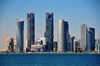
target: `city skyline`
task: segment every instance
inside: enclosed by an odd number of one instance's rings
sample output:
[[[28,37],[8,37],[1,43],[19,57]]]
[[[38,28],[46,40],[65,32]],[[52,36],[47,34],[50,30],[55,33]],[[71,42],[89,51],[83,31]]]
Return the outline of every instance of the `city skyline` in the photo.
[[[29,1],[28,1],[30,5],[31,5],[32,10],[34,10],[33,14],[34,12],[36,16],[35,19],[36,17],[35,21],[36,25],[35,23],[36,28],[35,26],[36,30],[35,28],[36,32],[35,34],[36,38],[35,39],[42,37],[44,33],[45,29],[46,22],[45,21],[45,13],[48,12],[53,12],[54,14],[54,41],[57,41],[57,29],[58,21],[61,17],[69,22],[69,34],[71,34],[71,36],[75,36],[76,38],[80,38],[80,26],[83,24],[88,24],[86,25],[94,28],[97,30],[95,30],[96,34],[96,38],[99,38],[100,37],[99,33],[100,35],[99,26],[100,22],[98,21],[100,20],[99,17],[100,19],[99,6],[97,5],[95,3],[95,7],[97,6],[97,10],[94,10],[94,12],[92,11],[91,13],[87,12],[92,10],[92,6],[91,5],[91,9],[90,10],[86,10],[86,13],[93,14],[91,15],[87,15],[85,14],[84,10],[83,12],[85,15],[81,15],[83,14],[79,12],[81,11],[76,12],[72,11],[73,9],[74,11],[74,7],[72,10],[71,9],[67,7],[66,10],[64,7],[61,9],[65,9],[63,10],[60,11],[62,12],[56,11],[60,9],[54,9],[58,6],[54,6],[54,5],[56,1],[52,3],[54,4],[51,7],[53,7],[53,9],[49,8],[46,10],[44,10],[47,8],[46,5],[48,4],[45,4],[45,8],[45,9],[42,10],[39,8],[38,8],[39,6],[32,7],[32,3]],[[16,36],[15,25],[14,19],[15,20],[19,18],[23,18],[25,21],[24,20],[25,25],[24,28],[25,26],[24,30],[25,28],[24,33],[24,44],[25,46],[25,42],[27,37],[26,38],[27,34],[27,20],[26,16],[27,18],[27,13],[30,13],[30,10],[26,3],[26,2],[25,3],[25,4],[23,3],[24,5],[26,4],[27,11],[25,9],[25,11],[23,10],[19,10],[18,12],[13,9],[10,10],[14,10],[13,12],[8,9],[8,11],[7,12],[3,12],[4,9],[5,8],[6,8],[8,7],[5,7],[3,8],[2,6],[1,10],[0,15],[1,13],[0,20],[0,31],[1,29],[0,36],[0,50],[4,50],[5,47],[5,40],[7,36],[8,34],[8,36],[14,38],[15,40]],[[23,2],[23,1],[23,0],[21,1],[17,1],[16,5],[18,3],[22,4],[19,2]],[[68,1],[70,4],[69,4],[71,8],[71,2],[72,1]],[[8,6],[10,3],[11,2],[13,3],[15,1],[11,1],[9,2]],[[2,3],[5,1],[3,1],[2,0],[1,5],[4,6]],[[78,3],[78,4],[83,2],[80,1],[76,3]],[[69,11],[67,12],[65,12],[67,9],[68,8]],[[68,5],[67,1],[66,1],[62,2],[65,4],[64,2],[66,2]],[[60,5],[60,1],[58,1],[59,5]],[[92,4],[93,4],[94,1],[92,1]],[[13,13],[11,15],[10,11],[11,12]],[[17,7],[18,7],[19,6],[14,5]],[[46,0],[45,3],[47,3],[47,2]],[[41,1],[39,2],[38,0],[39,4]],[[74,5],[76,4],[74,3],[73,3]],[[10,6],[8,8],[10,8],[11,4]],[[42,6],[41,6],[42,8],[44,7]],[[11,21],[11,23],[8,22]],[[24,1],[27,1],[28,0],[26,0]],[[37,3],[36,0],[35,2]],[[43,6],[43,1],[42,4]],[[48,3],[49,4],[52,2]],[[15,6],[11,7],[12,8]],[[16,13],[18,14],[13,14]],[[51,6],[47,6],[49,7]],[[23,7],[20,8],[21,9]],[[58,7],[60,8],[62,7]],[[19,8],[17,8],[15,8],[17,9]],[[77,11],[77,9],[75,10]],[[64,14],[63,12],[64,10]],[[8,15],[8,19],[7,17]],[[2,48],[3,46],[4,48]],[[81,6],[82,8],[82,5]],[[89,5],[88,6],[89,8]],[[38,11],[39,10],[41,11]],[[25,13],[22,13],[23,12]],[[15,15],[17,16],[14,16]]]

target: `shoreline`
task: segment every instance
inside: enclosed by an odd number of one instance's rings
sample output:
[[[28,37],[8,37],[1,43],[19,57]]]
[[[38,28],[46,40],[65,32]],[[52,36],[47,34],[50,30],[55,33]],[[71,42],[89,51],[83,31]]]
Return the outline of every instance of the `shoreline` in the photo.
[[[0,53],[1,54],[100,54],[100,52],[96,52],[92,53],[94,52],[88,52],[90,53],[86,52],[81,52],[83,53],[77,52],[31,52],[27,53]]]

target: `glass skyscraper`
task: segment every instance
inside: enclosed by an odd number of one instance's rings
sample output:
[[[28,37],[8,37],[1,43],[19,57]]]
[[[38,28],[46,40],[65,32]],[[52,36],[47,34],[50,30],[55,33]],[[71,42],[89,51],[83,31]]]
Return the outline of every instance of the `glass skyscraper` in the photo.
[[[90,27],[88,28],[90,33],[91,33],[91,37],[88,38],[91,38],[91,50],[94,51],[95,51],[95,28],[92,28]]]
[[[82,49],[83,51],[87,50],[87,25],[86,24],[82,24],[81,27],[81,41]]]
[[[88,28],[88,30],[87,33],[88,31],[87,36],[88,34],[87,38],[88,50],[89,51],[91,51],[91,47],[92,41],[91,36],[92,38],[92,34],[89,30]]]
[[[58,39],[57,37],[58,45],[58,52],[63,52],[68,50],[68,37],[69,39],[68,34],[69,36],[68,32],[69,34],[68,29],[68,22],[67,22],[62,19],[60,19],[58,23],[58,35],[57,33]]]
[[[16,22],[16,32],[17,44],[17,52],[23,52],[23,48],[24,44],[23,46],[24,36],[24,20],[22,19],[17,19]]]
[[[47,46],[46,44],[46,49],[48,49],[48,51],[53,51],[53,37],[54,39],[53,30],[54,29],[53,22],[53,13],[46,13],[46,42]]]
[[[32,13],[27,14],[27,38],[28,48],[31,49],[31,45],[33,45],[35,41],[35,14],[31,12]]]
[[[73,51],[73,45],[75,36],[74,38],[74,36],[70,38],[70,51]]]

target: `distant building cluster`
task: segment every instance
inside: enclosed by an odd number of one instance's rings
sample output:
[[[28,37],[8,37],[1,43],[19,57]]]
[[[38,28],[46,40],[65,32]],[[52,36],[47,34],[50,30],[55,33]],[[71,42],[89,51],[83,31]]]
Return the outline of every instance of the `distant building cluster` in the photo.
[[[22,19],[18,19],[15,21],[16,25],[16,39],[14,39],[11,37],[7,37],[6,39],[5,50],[7,51],[19,53],[24,52],[28,53],[26,52],[64,52],[68,51],[75,52],[80,52],[84,51],[82,52],[88,51],[86,52],[96,51],[100,51],[100,38],[96,39],[95,38],[95,28],[89,27],[88,26],[88,29],[86,24],[82,24],[81,27],[81,38],[79,39],[74,36],[71,36],[69,33],[69,26],[68,21],[63,20],[65,19],[60,19],[58,23],[57,37],[57,41],[54,41],[54,17],[53,13],[46,13],[46,26],[45,26],[46,28],[44,34],[44,36],[39,39],[38,38],[35,42],[35,14],[31,12],[27,14],[27,39],[25,43],[24,40],[24,20]],[[25,50],[24,47],[24,42],[26,45]]]

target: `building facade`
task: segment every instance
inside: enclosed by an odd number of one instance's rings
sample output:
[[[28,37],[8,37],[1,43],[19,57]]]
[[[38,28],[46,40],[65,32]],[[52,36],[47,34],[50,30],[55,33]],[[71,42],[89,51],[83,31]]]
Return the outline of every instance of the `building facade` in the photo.
[[[74,38],[73,47],[73,51],[79,51],[80,47],[80,40],[76,38]]]
[[[70,51],[73,51],[73,45],[75,36],[74,38],[74,36],[70,38]]]
[[[57,42],[53,42],[53,51],[56,52],[57,52]]]
[[[88,28],[87,35],[88,35],[87,38],[88,50],[89,51],[91,51],[92,45],[91,47],[92,43],[92,37],[91,39],[92,35],[92,34],[89,30]]]
[[[95,40],[95,51],[99,51],[100,53],[100,38],[99,38]]]
[[[36,45],[46,45],[46,38],[45,37],[41,37],[40,39],[36,41]]]
[[[81,27],[81,41],[82,49],[83,51],[87,50],[87,25],[86,24],[82,24]]]
[[[35,14],[31,12],[32,13],[27,14],[27,37],[28,47],[31,51],[31,45],[34,45],[35,39]]]
[[[95,28],[93,28],[89,27],[88,30],[91,34],[89,36],[91,35],[92,36],[88,38],[91,38],[91,50],[94,51],[95,51]]]
[[[31,52],[41,52],[45,51],[45,45],[31,45]]]
[[[57,33],[58,39],[57,37],[58,45],[58,52],[63,52],[68,50],[68,22],[67,22],[62,19],[60,19],[58,23],[58,35]]]
[[[53,37],[54,39],[53,30],[54,29],[53,22],[53,13],[46,13],[46,46],[47,44],[46,49],[48,49],[48,51],[53,51]]]
[[[9,37],[7,37],[5,43],[5,50],[7,51],[11,51],[9,52],[14,51],[14,42],[13,38]]]
[[[24,40],[24,20],[22,19],[18,19],[14,22],[16,22],[16,32],[17,44],[17,52],[23,52],[23,48],[24,44],[23,46],[24,42],[23,44]]]

